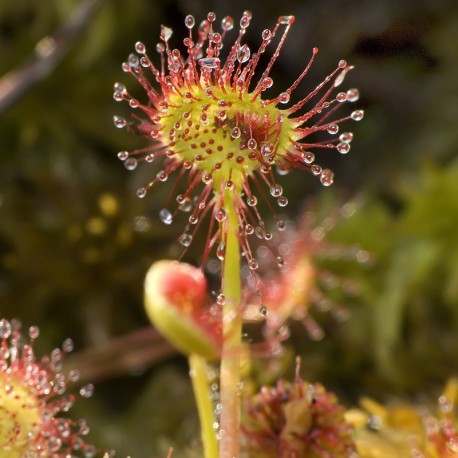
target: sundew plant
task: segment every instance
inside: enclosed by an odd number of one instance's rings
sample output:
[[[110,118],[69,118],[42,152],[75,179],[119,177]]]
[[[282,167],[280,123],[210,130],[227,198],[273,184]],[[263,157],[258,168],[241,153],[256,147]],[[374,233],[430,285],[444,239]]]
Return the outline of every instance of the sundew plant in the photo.
[[[80,373],[72,369],[68,374],[63,372],[62,365],[64,354],[73,350],[73,343],[69,338],[63,343],[62,348],[56,348],[48,355],[39,358],[35,355],[34,344],[39,335],[39,329],[35,326],[30,327],[26,336],[21,331],[21,323],[17,320],[8,320],[3,317],[0,321],[0,457],[11,458],[61,458],[76,457],[93,458],[98,451],[93,445],[86,443],[85,437],[89,432],[89,428],[84,418],[76,421],[66,416],[76,400],[76,395],[67,391],[68,385],[77,382]],[[80,388],[81,397],[91,397],[94,387],[89,384]]]
[[[353,134],[340,128],[343,123],[362,120],[364,112],[359,109],[341,111],[341,107],[358,100],[358,89],[351,88],[343,91],[339,89],[351,67],[344,59],[305,97],[295,100],[295,90],[301,85],[318,53],[315,47],[306,58],[302,49],[298,57],[305,60],[304,69],[287,89],[270,98],[265,95],[275,90],[271,72],[294,22],[294,16],[281,16],[273,28],[262,31],[258,49],[251,49],[243,40],[251,19],[249,11],[242,14],[238,31],[234,31],[234,19],[225,16],[218,27],[215,14],[211,12],[198,27],[192,15],[185,17],[186,34],[181,48],[173,46],[174,37],[171,28],[162,26],[154,58],[143,43],[137,42],[134,51],[122,65],[123,71],[131,74],[144,89],[146,96],[143,101],[133,98],[122,83],[114,85],[114,100],[127,102],[133,111],[130,118],[114,116],[114,126],[140,134],[147,139],[146,147],[132,151],[120,151],[118,156],[128,170],[134,170],[139,163],[161,162],[160,171],[136,191],[139,198],[145,198],[159,182],[174,181],[174,189],[180,184],[184,191],[176,195],[176,206],[163,208],[158,215],[164,224],[171,225],[177,211],[188,212],[188,222],[178,240],[186,248],[191,244],[198,230],[207,233],[201,268],[214,253],[221,263],[221,288],[215,304],[206,315],[199,309],[207,287],[201,269],[168,262],[153,266],[146,279],[146,298],[148,313],[158,328],[180,349],[189,355],[193,383],[201,421],[205,457],[231,458],[240,456],[241,366],[242,343],[241,264],[246,262],[255,285],[258,263],[252,248],[252,235],[267,242],[272,239],[273,230],[283,230],[286,224],[276,217],[275,206],[284,207],[289,203],[281,184],[281,176],[296,168],[304,170],[327,186],[333,183],[334,173],[316,163],[322,150],[334,150],[342,155],[349,152]],[[207,362],[210,358],[220,362],[220,391],[216,410],[209,397],[206,378]],[[258,199],[263,199],[272,212],[267,219],[258,208]],[[269,314],[262,300],[262,288],[258,288],[259,314]],[[282,267],[284,259],[276,255],[277,266]],[[270,228],[269,219],[275,219],[274,229]]]

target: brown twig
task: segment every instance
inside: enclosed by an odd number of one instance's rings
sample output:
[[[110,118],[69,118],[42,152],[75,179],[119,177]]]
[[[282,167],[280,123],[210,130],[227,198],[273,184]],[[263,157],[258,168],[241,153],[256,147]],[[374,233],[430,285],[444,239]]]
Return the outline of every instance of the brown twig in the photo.
[[[112,340],[106,344],[81,351],[72,355],[68,355],[65,362],[68,368],[78,370],[80,374],[79,383],[84,383],[97,381],[144,370],[176,354],[176,350],[169,344],[152,328],[147,327],[133,332],[129,334]]]
[[[102,4],[103,0],[84,0],[75,10],[68,20],[55,34],[46,36],[36,44],[34,53],[20,68],[14,69],[3,76],[0,80],[0,114],[4,112],[27,92],[35,84],[48,76],[67,53],[76,38],[92,17],[97,8]]]

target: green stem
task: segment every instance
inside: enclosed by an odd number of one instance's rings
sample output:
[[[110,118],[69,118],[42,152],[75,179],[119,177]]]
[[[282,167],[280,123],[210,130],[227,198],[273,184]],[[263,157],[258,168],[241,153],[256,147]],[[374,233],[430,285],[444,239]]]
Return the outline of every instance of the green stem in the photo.
[[[220,378],[220,401],[222,407],[220,421],[220,458],[239,458],[240,426],[240,365],[242,322],[240,305],[241,289],[240,262],[240,247],[237,235],[239,230],[237,217],[231,196],[227,196],[224,200],[227,222],[226,246],[222,284],[222,292],[225,298],[223,309],[223,343]]]
[[[191,372],[191,379],[195,398],[198,410],[200,422],[201,432],[205,458],[218,458],[218,445],[215,433],[214,424],[214,410],[212,401],[210,397],[210,391],[208,383],[208,366],[205,358],[197,354],[191,354],[188,359]]]

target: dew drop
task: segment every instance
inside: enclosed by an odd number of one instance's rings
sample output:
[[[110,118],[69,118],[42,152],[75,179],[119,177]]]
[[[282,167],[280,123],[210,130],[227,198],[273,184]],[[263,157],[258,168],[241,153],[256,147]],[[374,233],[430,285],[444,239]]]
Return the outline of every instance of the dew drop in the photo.
[[[284,267],[284,260],[282,256],[277,256],[276,259],[276,263],[277,267],[281,268]]]
[[[234,127],[231,132],[231,137],[235,139],[240,137],[241,135],[241,129],[238,127]]]
[[[288,205],[288,199],[286,197],[282,196],[280,196],[279,198],[278,196],[277,202],[280,207],[284,207]]]
[[[122,117],[114,115],[113,119],[115,127],[120,128],[122,128],[126,126],[127,124],[126,120]]]
[[[353,140],[353,133],[349,132],[344,132],[339,136],[339,140],[342,142],[349,143]]]
[[[343,82],[345,78],[348,71],[348,70],[349,69],[344,69],[346,65],[347,65],[347,62],[343,60],[339,62],[339,68],[341,68],[345,70],[342,71],[340,72],[335,79],[333,86],[336,87],[340,86]]]
[[[64,341],[62,344],[62,349],[65,353],[69,353],[73,351],[74,349],[74,343],[72,339],[68,338],[64,340]]]
[[[362,110],[356,110],[351,113],[351,118],[356,121],[359,121],[363,119],[364,115],[364,111]]]
[[[269,156],[272,152],[272,148],[271,144],[267,143],[264,143],[261,147],[260,151],[263,156]]]
[[[211,184],[213,182],[213,178],[211,174],[207,173],[208,174],[203,174],[201,179],[204,184]]]
[[[129,100],[129,106],[134,109],[137,108],[138,108],[139,104],[138,100],[134,99],[130,99],[132,100]]]
[[[247,145],[250,150],[255,150],[257,146],[257,143],[255,139],[254,138],[250,138],[247,143]]]
[[[339,142],[341,143],[337,144],[336,149],[337,149],[339,153],[343,154],[347,154],[350,150],[350,144],[345,142]]]
[[[223,407],[221,403],[217,403],[215,407],[214,412],[216,416],[220,415],[223,409]],[[217,424],[217,429],[219,426],[219,424]]]
[[[223,306],[225,303],[225,296],[222,294],[218,294],[217,298],[216,299],[217,304],[221,306]]]
[[[135,158],[127,158],[129,159],[125,160],[124,165],[127,170],[131,171],[137,168],[138,162]]]
[[[221,43],[221,40],[222,38],[220,33],[213,33],[212,38],[211,36],[212,42],[217,44]]]
[[[266,306],[261,304],[259,307],[259,312],[262,316],[266,317],[268,312],[267,308]]]
[[[284,25],[290,25],[294,22],[295,18],[294,16],[280,16],[278,20],[278,23]]]
[[[167,225],[170,225],[173,221],[173,217],[170,211],[164,208],[159,211],[159,217],[162,222]]]
[[[203,68],[213,69],[215,68],[219,68],[220,64],[220,59],[218,58],[203,58],[198,60],[199,65]]]
[[[151,117],[152,122],[156,124],[160,123],[161,119],[162,119],[160,115],[157,113],[152,116]]]
[[[126,94],[127,92],[125,85],[121,83],[117,82],[114,85],[114,91],[122,94]]]
[[[311,167],[312,174],[316,176],[321,174],[322,170],[321,166],[320,166],[316,164]]]
[[[228,31],[232,30],[234,26],[234,22],[232,18],[233,17],[227,16],[223,18],[221,22],[221,27],[224,31]]]
[[[189,220],[188,218],[189,223],[195,225],[199,220],[198,216],[194,214],[192,214],[191,216],[190,214]]]
[[[118,156],[118,159],[122,160],[120,161],[124,161],[129,157],[129,153],[126,151],[122,151],[120,152],[119,152],[117,156]]]
[[[347,96],[345,92],[339,92],[336,96],[336,98],[337,102],[342,103],[347,101]]]
[[[190,198],[188,197],[184,197],[179,203],[179,210],[183,211],[184,212],[190,212],[192,208],[192,202]]]
[[[245,227],[245,233],[248,235],[250,235],[254,233],[254,227],[250,224],[246,224]]]
[[[137,43],[136,41],[135,48],[136,52],[138,52],[140,54],[144,54],[146,50],[146,48],[144,44],[142,42],[138,41]]]
[[[369,252],[365,250],[359,250],[356,255],[356,258],[357,262],[364,263],[368,262],[371,259],[370,256]]]
[[[249,26],[251,17],[247,14],[244,14],[247,12],[245,12],[242,17],[240,21],[240,25],[241,29],[245,29]]]
[[[179,239],[178,237],[178,241],[182,246],[186,247],[188,247],[191,245],[192,241],[192,235],[184,233],[185,234],[180,235]]]
[[[222,208],[220,209],[216,209],[214,214],[215,218],[218,222],[223,222],[226,218],[226,213],[224,209]]]
[[[275,184],[270,187],[270,194],[274,197],[279,197],[282,195],[283,191],[283,190],[282,186],[278,184]]]
[[[250,259],[248,263],[248,265],[251,270],[255,270],[259,268],[257,261],[254,259]]]
[[[224,241],[221,241],[218,245],[217,249],[216,250],[216,254],[217,258],[221,261],[224,260],[225,255],[225,251],[226,245]]]
[[[162,170],[163,171],[159,171],[156,176],[159,181],[163,182],[167,181],[168,177],[167,173],[166,172]]]
[[[359,93],[358,89],[354,88],[350,89],[349,89],[346,94],[347,98],[347,101],[352,102],[354,102],[358,100],[359,98]]]
[[[119,102],[123,100],[124,98],[123,94],[119,92],[114,92],[113,97],[115,101]]]
[[[227,180],[225,183],[225,189],[228,190],[233,190],[234,188],[234,184],[231,180]]]
[[[264,91],[269,88],[272,87],[273,83],[273,79],[270,77],[265,77],[260,84],[260,88],[263,92]]]
[[[36,326],[31,326],[28,331],[30,339],[33,340],[37,339],[39,336],[39,332],[40,334],[39,328]]]
[[[334,178],[334,174],[331,170],[327,169],[323,169],[321,173],[320,178],[321,183],[325,186],[329,186],[333,184]]]
[[[80,372],[77,370],[74,369],[69,371],[68,377],[69,381],[76,383],[80,378]]]
[[[187,15],[185,19],[185,25],[188,29],[192,29],[194,27],[195,23],[195,18],[191,15]]]
[[[248,206],[252,207],[257,205],[257,200],[256,196],[252,195],[251,195],[247,197],[246,201]]]
[[[80,388],[80,395],[86,398],[88,398],[92,396],[94,392],[94,387],[92,384],[88,384]]]
[[[136,193],[137,197],[142,198],[144,198],[146,196],[147,192],[146,188],[142,187],[143,188],[139,188]]]
[[[151,222],[149,218],[145,216],[138,216],[134,218],[134,227],[135,231],[141,233],[145,233],[149,231],[151,227]]]
[[[279,102],[280,103],[285,104],[289,102],[290,98],[290,97],[289,93],[285,92],[283,92],[279,94],[277,98]]]
[[[286,225],[285,221],[281,220],[277,220],[276,225],[278,230],[280,231],[284,231],[286,229]]]
[[[194,46],[194,42],[188,37],[184,38],[183,41],[184,45],[188,48],[193,48]]]
[[[333,135],[337,134],[339,130],[339,126],[336,123],[332,123],[328,125],[327,129],[326,129],[329,134]]]
[[[142,56],[140,59],[140,63],[142,67],[146,68],[150,66],[150,62],[148,58],[146,56]]]
[[[237,60],[241,63],[245,63],[250,57],[251,52],[250,49],[247,44],[245,44],[239,48],[237,52]]]
[[[262,38],[264,41],[268,41],[272,38],[272,34],[271,30],[267,29],[265,29],[262,33]]]
[[[265,229],[261,226],[257,226],[254,232],[255,232],[255,234],[260,240],[264,240],[265,236]]]
[[[149,154],[145,157],[145,161],[148,163],[152,163],[155,158],[155,155],[153,154]]]
[[[162,24],[161,29],[160,37],[163,41],[167,42],[171,37],[173,33],[173,30],[170,28],[163,25]]]
[[[452,412],[453,410],[454,405],[453,404],[447,396],[443,395],[441,395],[438,400],[441,412],[446,414]]]
[[[131,68],[135,68],[139,66],[139,60],[138,56],[134,54],[130,54],[128,57],[128,63]]]
[[[303,152],[301,156],[304,162],[304,163],[308,164],[312,164],[313,163],[315,159],[315,155],[311,152]]]

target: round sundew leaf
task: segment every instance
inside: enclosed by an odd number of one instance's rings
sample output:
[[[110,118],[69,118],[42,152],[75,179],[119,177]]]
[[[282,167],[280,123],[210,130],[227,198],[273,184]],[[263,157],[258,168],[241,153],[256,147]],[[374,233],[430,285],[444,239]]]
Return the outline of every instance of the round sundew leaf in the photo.
[[[211,328],[206,325],[206,321],[199,322],[199,317],[203,317],[205,313],[202,308],[207,292],[207,282],[201,270],[188,264],[175,261],[163,260],[153,264],[148,271],[145,281],[145,307],[149,318],[155,326],[177,349],[186,354],[198,354],[210,360],[217,359],[219,352],[217,333],[211,333]]]
[[[84,419],[75,421],[62,415],[70,409],[75,399],[74,394],[65,394],[67,381],[75,381],[74,374],[67,377],[61,370],[63,353],[71,350],[72,345],[68,340],[64,342],[62,349],[56,348],[50,354],[38,359],[34,355],[33,342],[39,335],[39,329],[35,326],[30,327],[28,331],[29,343],[20,331],[21,323],[15,319],[9,321],[2,317],[0,321],[1,349],[0,354],[0,457],[16,458],[35,457],[60,457],[69,456],[76,449],[75,443],[84,456],[94,456],[95,447],[85,442],[82,437],[89,433],[89,429]],[[87,392],[86,397],[91,393]]]
[[[27,388],[22,385],[20,380],[5,379],[0,373],[0,406],[0,456],[7,451],[9,458],[20,458],[29,450],[30,438],[35,438],[40,428],[42,421],[39,401]]]

